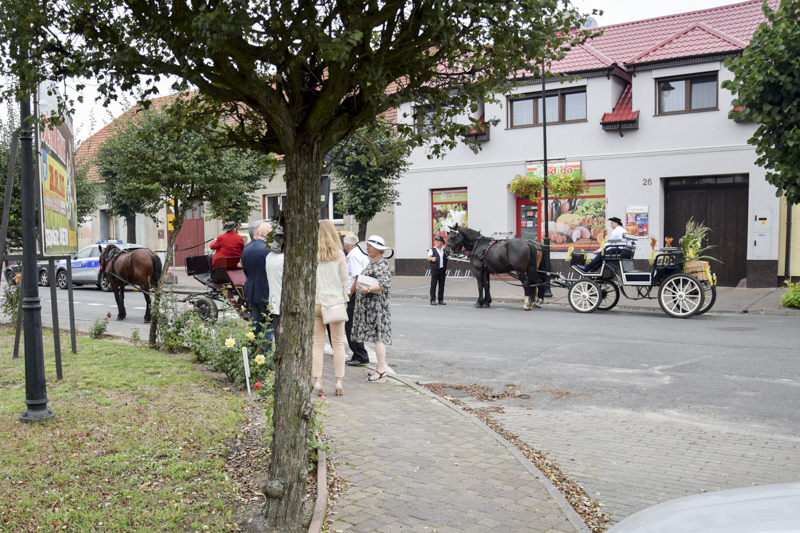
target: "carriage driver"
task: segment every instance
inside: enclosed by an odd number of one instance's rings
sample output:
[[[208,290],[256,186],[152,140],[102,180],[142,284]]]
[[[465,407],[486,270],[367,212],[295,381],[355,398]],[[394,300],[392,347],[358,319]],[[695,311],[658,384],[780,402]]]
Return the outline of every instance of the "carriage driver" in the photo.
[[[585,272],[593,272],[599,268],[603,260],[603,248],[607,252],[616,248],[622,248],[631,242],[624,237],[625,229],[622,225],[622,221],[617,217],[612,217],[608,219],[611,225],[612,231],[603,247],[596,250],[596,255],[588,265],[584,266],[578,266],[577,268]]]
[[[244,241],[242,236],[235,232],[237,225],[234,221],[225,222],[223,229],[223,233],[218,236],[209,246],[211,250],[215,250],[212,264],[213,268],[217,268],[217,259],[221,257],[240,257],[244,248]]]

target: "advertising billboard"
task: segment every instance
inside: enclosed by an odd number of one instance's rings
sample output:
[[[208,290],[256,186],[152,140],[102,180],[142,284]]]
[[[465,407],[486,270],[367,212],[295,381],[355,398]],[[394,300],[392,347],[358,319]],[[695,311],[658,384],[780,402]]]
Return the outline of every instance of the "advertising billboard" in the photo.
[[[38,126],[36,140],[37,146],[38,172],[40,188],[40,226],[44,239],[44,255],[61,255],[75,253],[78,249],[78,225],[76,203],[74,144],[74,135],[72,119],[68,117],[57,127],[48,120],[57,109],[57,90],[53,84],[42,84],[39,89],[38,100],[38,111],[42,120]]]

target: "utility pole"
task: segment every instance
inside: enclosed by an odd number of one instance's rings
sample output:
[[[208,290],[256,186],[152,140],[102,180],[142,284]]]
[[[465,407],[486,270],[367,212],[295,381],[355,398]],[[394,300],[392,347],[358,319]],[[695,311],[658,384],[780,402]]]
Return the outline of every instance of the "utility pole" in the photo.
[[[543,187],[544,229],[544,255],[545,271],[550,272],[550,249],[549,226],[548,175],[547,144],[547,132],[546,128],[547,124],[546,111],[546,74],[545,61],[543,58],[541,71],[542,95],[542,117],[543,149]],[[549,284],[549,276],[545,275],[542,281],[546,283],[544,296],[552,299],[552,293]]]
[[[26,93],[20,101],[20,113],[21,135],[20,133],[22,211],[21,215],[23,247],[22,280],[22,306],[24,321],[24,347],[25,351],[26,403],[28,407],[19,417],[20,422],[31,423],[53,418],[55,414],[48,406],[44,365],[41,314],[41,302],[38,291],[37,250],[34,178],[33,173],[33,120],[31,116],[30,95]]]

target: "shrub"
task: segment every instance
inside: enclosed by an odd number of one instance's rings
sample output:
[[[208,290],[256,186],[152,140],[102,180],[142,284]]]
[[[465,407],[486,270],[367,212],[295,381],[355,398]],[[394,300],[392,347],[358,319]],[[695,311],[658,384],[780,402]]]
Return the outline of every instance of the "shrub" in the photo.
[[[800,283],[792,283],[788,280],[784,283],[786,283],[788,289],[786,293],[782,296],[781,301],[782,305],[786,307],[800,308]]]
[[[95,339],[99,339],[103,337],[107,330],[108,326],[108,321],[111,316],[110,311],[105,318],[101,320],[100,319],[96,320],[89,330],[89,334],[90,338]]]
[[[6,286],[1,307],[5,315],[11,319],[12,324],[16,324],[19,307],[20,289],[20,281],[19,279],[15,285],[9,284]]]
[[[183,346],[185,333],[189,322],[196,316],[192,307],[179,302],[176,294],[171,291],[164,290],[160,287],[153,294],[153,307],[156,311],[152,313],[152,320],[157,321],[157,330],[163,346],[166,351],[171,353]]]

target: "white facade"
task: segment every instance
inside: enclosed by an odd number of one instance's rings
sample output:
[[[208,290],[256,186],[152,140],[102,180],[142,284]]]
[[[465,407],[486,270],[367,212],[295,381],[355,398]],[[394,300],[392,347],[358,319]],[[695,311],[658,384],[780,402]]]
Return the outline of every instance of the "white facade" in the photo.
[[[752,221],[755,213],[770,210],[776,219],[780,212],[780,199],[775,196],[776,189],[765,181],[765,170],[755,164],[755,149],[746,143],[757,127],[754,123],[738,123],[728,118],[732,99],[731,93],[720,87],[722,81],[733,77],[720,60],[638,72],[631,78],[634,110],[639,110],[638,130],[604,131],[600,124],[603,115],[612,111],[627,81],[614,75],[589,77],[569,83],[548,82],[547,91],[572,86],[586,86],[586,121],[547,125],[548,159],[580,160],[585,179],[606,181],[606,217],[617,216],[624,218],[626,205],[649,205],[650,233],[663,243],[664,203],[664,178],[676,177],[731,175],[749,175],[748,212],[731,214]],[[485,104],[486,119],[500,119],[499,125],[491,128],[491,140],[482,143],[482,151],[476,154],[463,144],[442,159],[426,159],[424,148],[413,152],[411,168],[400,182],[400,205],[395,209],[397,260],[423,259],[431,239],[431,189],[467,187],[469,199],[469,226],[488,236],[495,232],[516,232],[516,198],[505,188],[516,174],[525,175],[526,161],[541,160],[543,155],[542,126],[509,129],[507,98],[501,95],[501,103]],[[661,116],[657,114],[658,79],[699,73],[718,73],[718,106],[715,110]],[[748,239],[740,245],[747,248],[747,260],[779,260],[779,234],[776,227],[755,250],[754,224],[748,224]],[[514,93],[541,93],[541,83],[520,87]],[[640,246],[636,257],[643,260],[649,256],[649,246]],[[397,116],[410,115],[411,107],[406,105]]]

